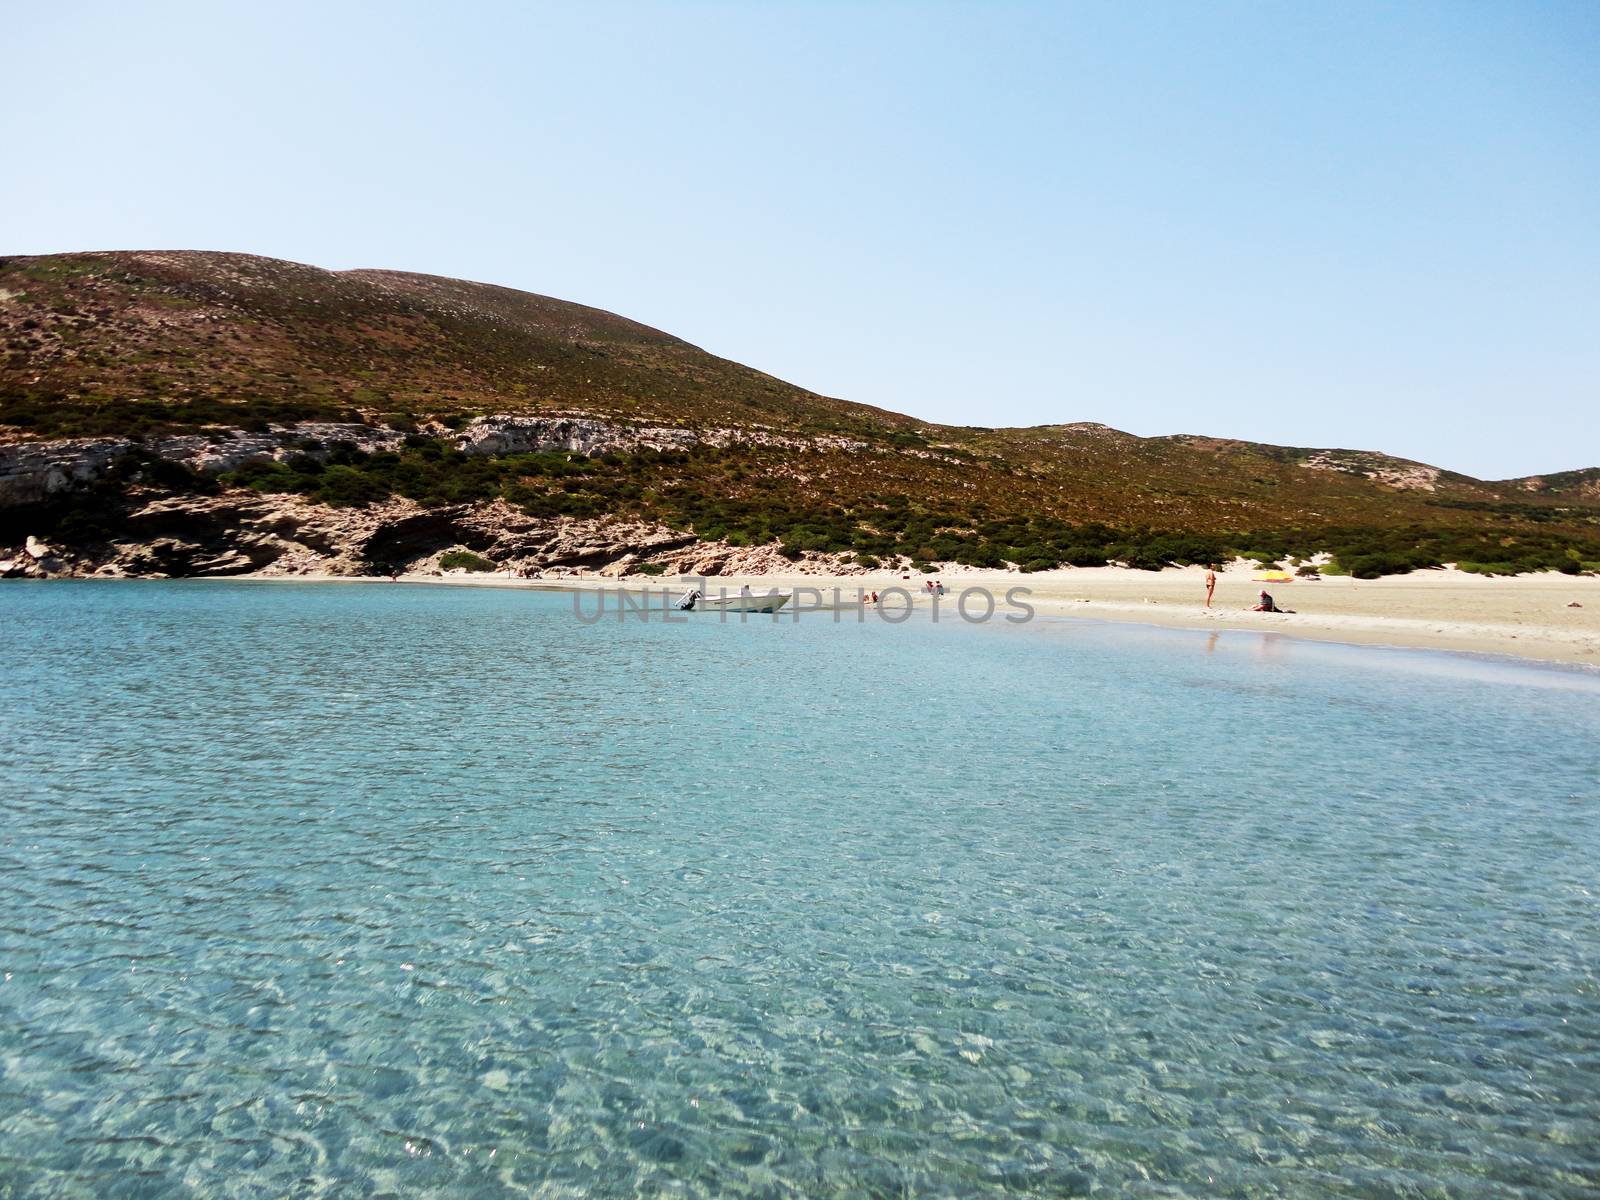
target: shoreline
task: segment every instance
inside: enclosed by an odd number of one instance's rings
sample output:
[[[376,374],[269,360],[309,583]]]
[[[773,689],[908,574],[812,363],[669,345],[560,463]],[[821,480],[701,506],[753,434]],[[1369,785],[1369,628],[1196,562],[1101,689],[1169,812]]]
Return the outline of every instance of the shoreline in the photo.
[[[961,568],[908,579],[888,570],[849,576],[792,574],[711,577],[708,589],[818,589],[829,602],[833,587],[850,597],[858,590],[907,589],[921,610],[929,606],[922,580],[933,577],[946,583],[940,619],[959,619],[954,604],[966,588],[987,588],[1002,607],[1008,590],[1026,587],[1036,615],[1208,631],[1249,632],[1352,645],[1461,652],[1600,669],[1600,578],[1554,574],[1486,577],[1446,569],[1369,580],[1335,577],[1282,584],[1256,582],[1253,569],[1220,570],[1213,607],[1204,608],[1204,569],[1187,567],[1151,572],[1113,567],[1063,569],[1029,574]],[[440,586],[572,591],[608,589],[675,593],[689,584],[677,577],[576,577],[525,580],[508,576],[405,574],[399,582]],[[220,577],[245,582],[388,583],[388,578],[323,575],[251,575]],[[1271,614],[1247,611],[1263,586],[1291,613]]]

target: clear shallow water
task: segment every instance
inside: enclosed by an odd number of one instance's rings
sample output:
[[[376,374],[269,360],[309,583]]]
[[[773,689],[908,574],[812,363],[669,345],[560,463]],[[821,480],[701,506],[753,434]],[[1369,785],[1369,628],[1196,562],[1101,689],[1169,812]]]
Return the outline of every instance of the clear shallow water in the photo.
[[[564,595],[397,586],[74,583],[0,586],[0,727],[6,752],[0,839],[0,1196],[976,1195],[980,1194],[1578,1196],[1600,1189],[1600,690],[1595,677],[1437,656],[1056,621],[1017,628],[788,622],[580,625]]]

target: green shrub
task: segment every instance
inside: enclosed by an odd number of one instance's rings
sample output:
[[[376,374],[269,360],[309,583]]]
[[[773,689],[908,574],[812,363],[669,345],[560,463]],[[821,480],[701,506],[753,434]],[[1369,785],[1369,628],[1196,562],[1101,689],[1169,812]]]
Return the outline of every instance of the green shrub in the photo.
[[[1073,567],[1098,567],[1107,565],[1107,556],[1102,548],[1079,545],[1070,545],[1061,550],[1059,557],[1060,562]]]
[[[955,561],[981,569],[999,569],[1005,567],[1005,560],[999,549],[991,544],[982,543],[974,547],[962,549],[956,554],[950,557]]]
[[[382,481],[349,465],[327,466],[322,473],[315,494],[316,499],[336,507],[361,507],[387,498],[392,492]]]
[[[492,572],[498,569],[494,562],[470,551],[448,551],[440,556],[439,565],[442,570],[464,569],[469,572]]]
[[[666,565],[648,560],[634,564],[630,569],[631,573],[648,576],[659,576],[666,572]]]
[[[1358,579],[1374,579],[1391,574],[1402,574],[1411,572],[1413,568],[1410,560],[1394,555],[1370,554],[1351,557],[1345,564],[1350,575]]]
[[[245,487],[267,494],[297,493],[310,495],[314,493],[317,483],[316,478],[293,470],[282,462],[248,462],[234,471],[220,476],[220,482],[229,486]]]
[[[0,396],[0,423],[25,427],[44,437],[105,436],[140,437],[217,426],[263,430],[272,425],[286,425],[308,420],[362,423],[361,413],[331,401],[237,400],[229,401],[207,398],[180,400],[144,399],[107,399],[92,405],[68,402],[59,394],[43,391]]]
[[[1115,547],[1112,556],[1115,560],[1132,569],[1158,571],[1168,565],[1167,561],[1160,556],[1149,552],[1137,544]]]

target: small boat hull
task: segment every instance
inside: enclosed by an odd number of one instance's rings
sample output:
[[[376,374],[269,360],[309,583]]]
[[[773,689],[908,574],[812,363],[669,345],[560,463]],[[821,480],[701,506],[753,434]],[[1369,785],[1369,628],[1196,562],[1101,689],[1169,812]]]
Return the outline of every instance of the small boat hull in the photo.
[[[764,595],[744,594],[725,597],[700,598],[695,604],[694,611],[709,612],[771,614],[782,608],[791,598],[789,594],[770,594]]]

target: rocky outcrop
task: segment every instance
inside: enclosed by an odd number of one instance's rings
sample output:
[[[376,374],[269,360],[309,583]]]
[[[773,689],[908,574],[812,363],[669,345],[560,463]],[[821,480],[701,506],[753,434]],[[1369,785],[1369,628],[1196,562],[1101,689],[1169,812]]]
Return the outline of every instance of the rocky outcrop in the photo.
[[[612,519],[535,519],[503,501],[429,508],[398,497],[359,508],[332,508],[292,495],[266,495],[243,489],[174,495],[152,487],[143,473],[121,471],[122,487],[94,500],[64,549],[50,549],[32,538],[9,554],[0,545],[0,574],[182,577],[235,575],[362,574],[378,570],[433,570],[443,552],[468,549],[510,572],[557,577],[596,572],[625,575],[646,561],[673,573],[806,571],[806,562],[782,558],[775,547],[731,547],[660,526]],[[370,454],[399,449],[408,434],[364,425],[310,422],[258,431],[231,430],[136,440],[113,438],[23,442],[0,446],[0,509],[23,521],[31,506],[45,506],[106,476],[130,455],[176,464],[202,475],[218,475],[254,461],[286,461],[300,454],[323,459],[342,446]],[[686,449],[698,445],[761,444],[787,449],[865,447],[838,437],[801,438],[760,429],[688,429],[607,422],[580,416],[526,417],[504,415],[479,419],[454,432],[436,424],[423,431],[475,456],[562,451],[595,456],[617,451]],[[816,557],[817,570],[848,570],[844,559]]]
[[[355,424],[309,422],[257,432],[234,429],[205,434],[174,435],[142,441],[123,438],[71,439],[0,444],[0,508],[46,503],[65,492],[94,482],[127,454],[140,453],[206,474],[218,474],[255,461],[285,460],[300,454],[321,458],[343,443],[368,453],[399,448],[406,435],[398,431]]]
[[[1332,471],[1359,476],[1398,490],[1433,492],[1437,490],[1438,479],[1442,473],[1439,468],[1388,456],[1361,452],[1335,451],[1317,451],[1298,464],[1307,469]]]
[[[40,504],[101,478],[123,457],[136,452],[212,476],[253,462],[285,461],[300,455],[323,459],[342,445],[367,454],[400,449],[408,434],[388,428],[346,423],[306,422],[256,432],[238,429],[160,437],[143,441],[121,438],[68,439],[0,444],[0,509]],[[720,447],[743,444],[791,449],[865,450],[867,443],[830,435],[795,437],[757,428],[700,430],[660,426],[635,426],[576,416],[549,417],[498,415],[476,419],[457,432],[435,424],[422,432],[445,439],[466,454],[491,456],[540,452],[580,453],[591,456],[634,450],[683,450],[702,444]]]
[[[779,555],[776,546],[742,547],[702,542],[692,535],[645,522],[570,518],[536,519],[501,501],[430,509],[401,498],[359,508],[333,508],[288,495],[265,496],[241,489],[210,496],[129,495],[126,509],[116,514],[111,540],[63,547],[28,537],[24,545],[0,549],[0,576],[215,577],[245,574],[288,576],[315,574],[354,575],[391,572],[437,572],[441,554],[468,549],[510,575],[562,578],[599,573],[624,577],[646,561],[671,574],[849,572],[850,564],[836,556],[811,556],[798,562]]]
[[[57,575],[70,573],[70,566],[61,556],[57,549],[34,536],[29,535],[21,548],[0,558],[0,578],[46,578]]]
[[[738,444],[798,450],[819,449],[858,451],[869,449],[869,443],[833,435],[795,436],[757,427],[696,429],[660,426],[633,426],[583,417],[563,416],[559,417],[496,415],[476,419],[455,436],[457,447],[466,453],[492,455],[561,451],[595,455],[636,450],[684,450],[699,445],[722,447]]]
[[[0,507],[15,507],[45,503],[62,493],[91,483],[109,470],[112,464],[130,449],[133,444],[125,439],[66,439],[46,442],[29,442],[0,446]]]
[[[1503,481],[1502,485],[1522,491],[1573,500],[1600,500],[1600,468],[1589,468],[1579,470],[1532,476]]]
[[[633,427],[582,417],[539,417],[495,416],[475,420],[457,435],[456,443],[465,454],[494,455],[563,451],[595,456],[606,453],[644,448],[663,450],[690,448],[702,439],[692,430],[663,427]]]

